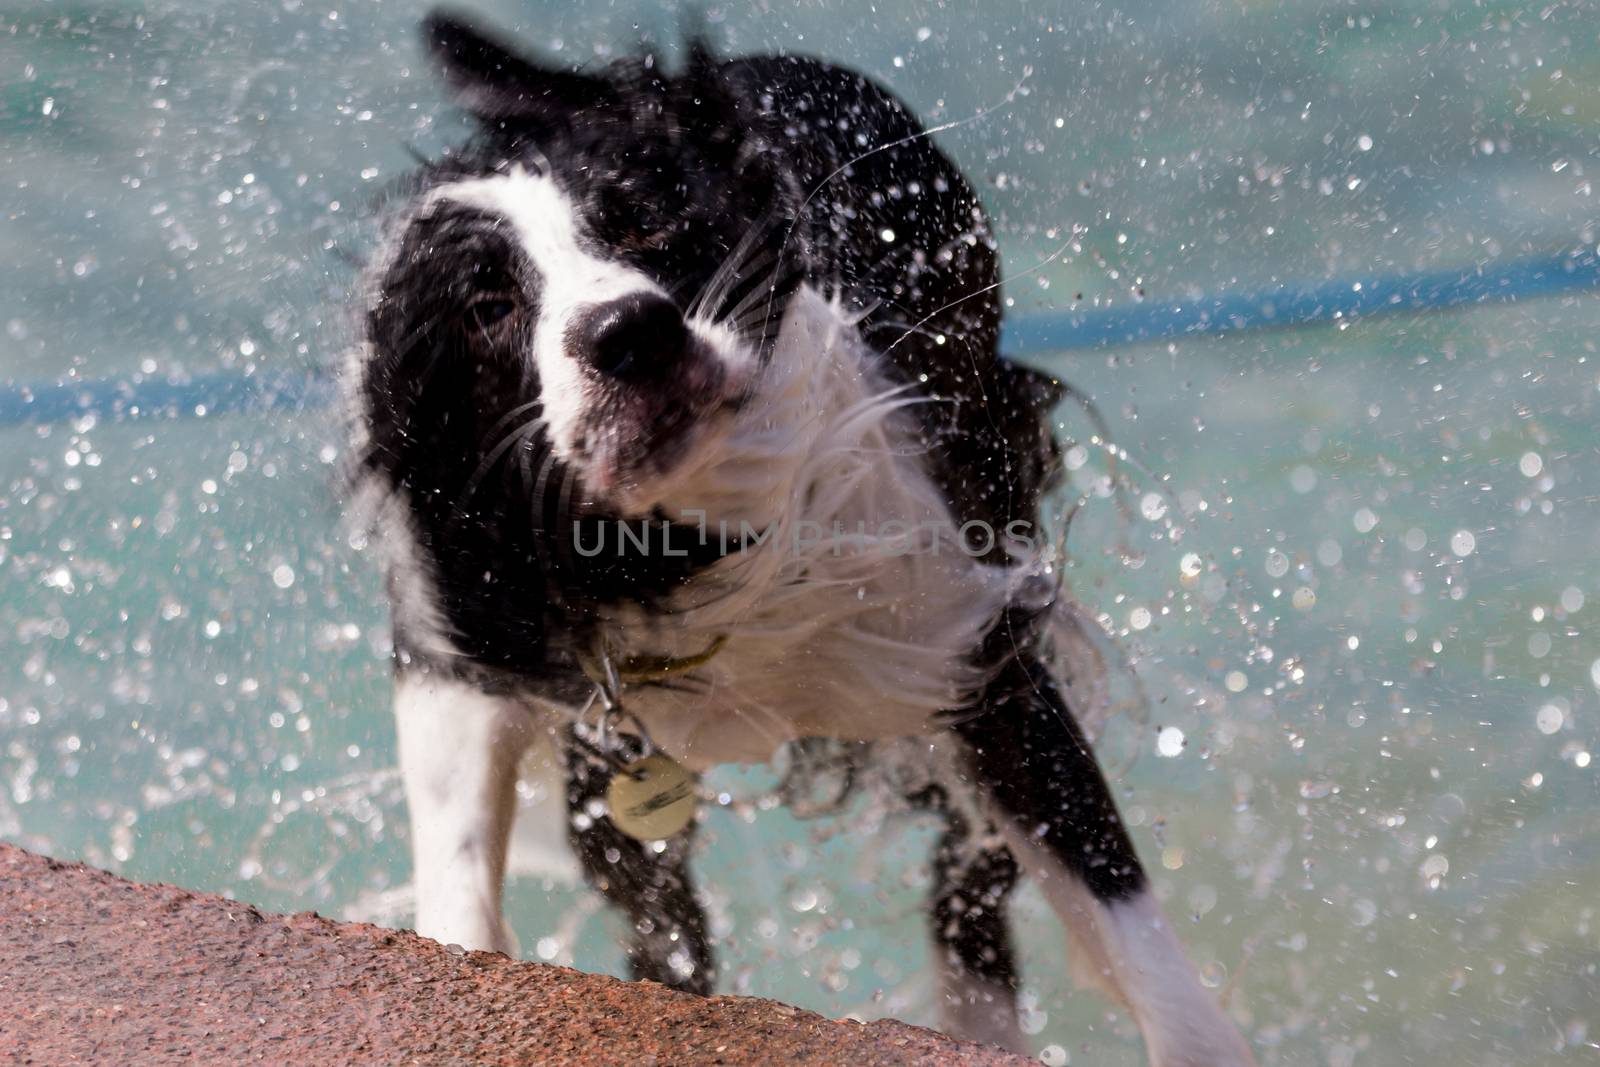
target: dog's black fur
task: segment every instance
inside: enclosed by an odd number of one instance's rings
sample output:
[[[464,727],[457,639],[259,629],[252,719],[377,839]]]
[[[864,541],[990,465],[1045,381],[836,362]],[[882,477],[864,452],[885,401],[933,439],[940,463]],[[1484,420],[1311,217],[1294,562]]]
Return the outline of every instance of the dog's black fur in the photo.
[[[741,324],[764,345],[796,285],[841,292],[890,377],[928,401],[913,408],[930,473],[958,522],[1035,523],[1058,465],[1049,419],[1059,386],[998,354],[1001,307],[996,245],[978,195],[897,98],[868,78],[816,60],[788,55],[719,59],[696,43],[681,74],[667,74],[650,58],[623,59],[593,73],[546,70],[457,17],[436,15],[425,24],[426,45],[480,131],[470,144],[418,173],[418,190],[517,166],[553,176],[580,210],[588,242],[644,272],[681,303],[702,290],[753,234],[762,253],[721,298],[747,305]],[[369,352],[355,379],[355,408],[366,430],[359,477],[407,500],[417,562],[429,571],[456,654],[436,654],[396,596],[397,669],[459,676],[485,692],[531,692],[555,702],[580,703],[593,689],[579,662],[604,608],[621,602],[653,608],[738,544],[707,543],[686,531],[674,542],[683,552],[582,557],[571,550],[573,525],[664,520],[616,514],[578,494],[542,432],[520,441],[515,464],[488,454],[507,427],[540,402],[540,382],[517,352],[538,312],[541,291],[503,227],[471,206],[450,205],[404,220],[376,277],[365,325]],[[949,708],[948,728],[964,741],[968,782],[1104,904],[1131,899],[1147,882],[1088,746],[1049,669],[1040,608],[1018,605],[1002,615],[974,660],[990,668],[989,683],[966,707]],[[705,925],[687,873],[687,834],[659,853],[586,816],[574,820],[573,839],[591,882],[627,913],[635,933],[629,956],[635,974],[706,993],[716,975]],[[945,816],[948,830],[934,857],[933,933],[949,965],[996,988],[1015,988],[1016,964],[1003,913],[1019,867],[1010,850],[935,784],[914,794],[913,803]],[[625,386],[605,400],[643,425],[634,461],[673,453],[681,422],[702,403],[694,375],[631,365],[623,352]],[[570,807],[581,814],[603,793],[606,777],[573,745],[568,756]]]

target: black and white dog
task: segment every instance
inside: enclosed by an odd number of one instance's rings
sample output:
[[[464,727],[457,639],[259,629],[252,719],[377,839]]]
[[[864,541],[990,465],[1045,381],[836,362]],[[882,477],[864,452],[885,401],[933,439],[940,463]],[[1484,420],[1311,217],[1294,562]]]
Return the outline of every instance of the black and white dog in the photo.
[[[716,966],[688,869],[692,825],[664,840],[637,840],[606,812],[607,788],[648,750],[691,772],[822,739],[913,755],[925,770],[909,800],[945,818],[930,906],[943,1009],[950,1030],[1020,1048],[1005,903],[1021,871],[1035,877],[1086,954],[1082,964],[1130,1009],[1158,1065],[1249,1065],[1247,1045],[1202,987],[1156,902],[1071,706],[1094,686],[1068,667],[1085,638],[1068,624],[1036,524],[1058,461],[1048,417],[1059,387],[996,353],[1001,315],[994,241],[975,193],[898,100],[866,77],[794,55],[720,60],[698,45],[676,76],[645,56],[589,73],[547,69],[459,18],[435,15],[424,26],[427,49],[480,131],[467,147],[423,168],[366,280],[364,342],[346,376],[357,488],[382,540],[393,608],[400,759],[413,822],[418,931],[471,949],[512,949],[499,905],[520,760],[538,746],[566,773],[570,838],[591,883],[631,919],[633,973],[696,992],[712,989]]]

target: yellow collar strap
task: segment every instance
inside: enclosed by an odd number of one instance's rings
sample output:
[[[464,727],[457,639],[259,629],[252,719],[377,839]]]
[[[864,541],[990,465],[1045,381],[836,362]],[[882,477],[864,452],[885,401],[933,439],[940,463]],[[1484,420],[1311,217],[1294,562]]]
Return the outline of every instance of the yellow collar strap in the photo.
[[[586,674],[613,704],[618,698],[620,685],[655,681],[697,670],[711,660],[726,644],[728,636],[718,634],[702,652],[690,656],[638,655],[617,660],[612,657],[604,637],[597,638],[593,650],[579,656],[580,665]]]
[[[717,635],[702,652],[684,657],[675,657],[656,655],[640,655],[628,657],[616,665],[617,678],[624,683],[648,682],[694,671],[705,665],[723,648],[728,639],[727,635]]]

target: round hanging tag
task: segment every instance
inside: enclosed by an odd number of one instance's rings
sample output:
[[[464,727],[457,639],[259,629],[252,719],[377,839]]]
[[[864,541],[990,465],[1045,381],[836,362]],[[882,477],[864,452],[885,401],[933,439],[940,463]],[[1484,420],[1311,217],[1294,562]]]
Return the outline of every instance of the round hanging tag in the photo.
[[[635,761],[613,776],[606,790],[611,822],[625,834],[637,840],[648,841],[670,838],[684,830],[694,818],[697,806],[696,783],[689,771],[667,756],[653,755]]]

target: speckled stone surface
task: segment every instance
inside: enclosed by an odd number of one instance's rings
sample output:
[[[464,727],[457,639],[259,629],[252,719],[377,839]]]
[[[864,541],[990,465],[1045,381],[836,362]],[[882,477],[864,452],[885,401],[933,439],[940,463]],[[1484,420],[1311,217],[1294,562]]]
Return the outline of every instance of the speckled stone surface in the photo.
[[[127,882],[100,870],[52,860],[0,843],[0,1063],[164,1062],[607,1064],[831,1064],[1022,1065],[1031,1061],[895,1022],[839,1023],[776,1002],[741,997],[696,998],[649,983],[631,983],[487,953],[457,954],[430,940],[365,924],[339,924],[309,913],[280,917],[211,895]]]

